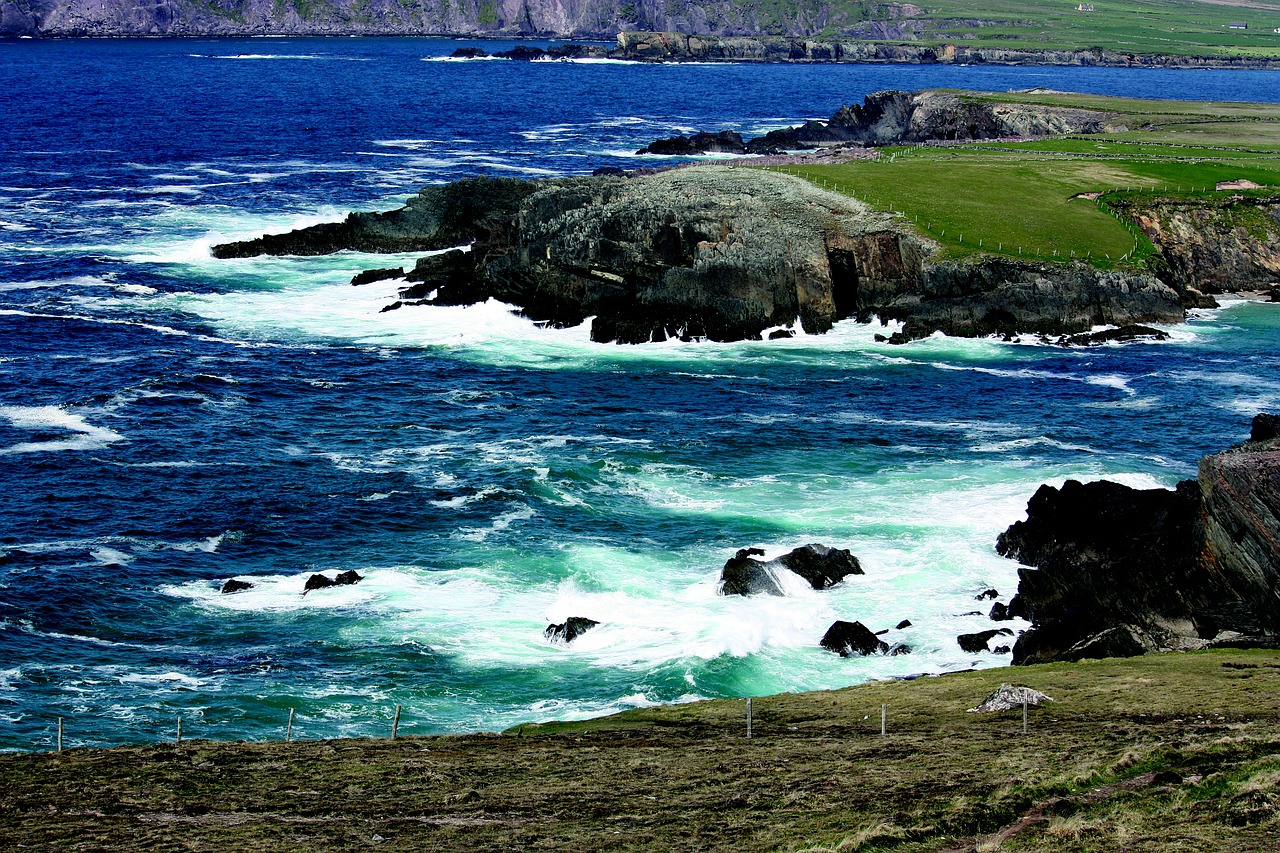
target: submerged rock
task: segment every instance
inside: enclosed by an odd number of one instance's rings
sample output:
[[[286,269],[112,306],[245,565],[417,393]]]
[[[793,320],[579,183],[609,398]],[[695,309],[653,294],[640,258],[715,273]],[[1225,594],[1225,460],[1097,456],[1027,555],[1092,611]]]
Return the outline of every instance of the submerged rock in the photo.
[[[220,589],[221,594],[231,594],[248,590],[256,587],[253,583],[233,578],[224,582]]]
[[[544,636],[554,642],[569,643],[582,634],[600,624],[600,622],[584,617],[569,617],[564,623],[550,624],[544,629]]]
[[[837,549],[818,544],[808,544],[770,561],[754,559],[764,555],[764,551],[758,548],[741,549],[723,567],[720,580],[720,594],[725,595],[784,594],[778,575],[779,571],[789,571],[800,576],[816,590],[826,589],[851,575],[864,574],[858,559],[846,549]]]
[[[1065,346],[1086,346],[1118,342],[1130,342],[1142,340],[1153,341],[1161,341],[1168,340],[1170,335],[1163,331],[1146,326],[1135,324],[1130,324],[1096,332],[1083,333],[1061,338],[1058,343]]]
[[[840,620],[833,623],[820,641],[821,647],[845,657],[878,653],[883,654],[889,651],[889,646],[860,622],[849,622]]]
[[[362,285],[390,279],[396,279],[405,277],[405,270],[399,266],[394,268],[388,268],[374,269],[362,271],[353,276],[351,283],[354,286]]]

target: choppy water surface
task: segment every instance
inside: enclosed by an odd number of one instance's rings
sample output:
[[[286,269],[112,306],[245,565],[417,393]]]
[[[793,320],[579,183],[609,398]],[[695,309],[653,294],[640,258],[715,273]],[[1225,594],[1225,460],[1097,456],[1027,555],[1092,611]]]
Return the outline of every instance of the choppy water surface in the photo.
[[[459,42],[391,39],[0,43],[0,749],[45,748],[61,715],[71,744],[106,744],[167,738],[178,713],[194,737],[278,738],[290,707],[301,737],[381,733],[396,703],[410,733],[499,729],[530,720],[584,716],[658,702],[845,686],[865,679],[1007,663],[1007,656],[963,654],[954,635],[989,626],[973,596],[990,585],[1011,594],[1018,568],[991,548],[1040,482],[1106,476],[1149,487],[1193,476],[1196,458],[1243,437],[1251,414],[1280,406],[1280,371],[1269,356],[1280,308],[1237,301],[1193,317],[1166,343],[1069,350],[938,337],[896,349],[872,340],[879,327],[842,323],[830,335],[764,343],[620,346],[590,344],[585,329],[540,330],[498,305],[377,312],[395,294],[394,282],[350,288],[351,273],[388,260],[371,256],[213,261],[211,243],[338,217],[351,208],[392,208],[423,184],[479,173],[534,176],[645,162],[629,153],[659,135],[725,126],[751,133],[818,116],[883,87],[1059,88],[1134,95],[1275,100],[1274,74],[1009,68],[664,66],[438,61]],[[715,595],[718,568],[738,548],[755,544],[775,553],[811,541],[853,549],[868,573],[829,591],[743,599]],[[840,660],[816,644],[837,617],[884,629],[908,618],[912,656]],[[569,646],[548,644],[543,626],[578,614],[604,623]],[[362,584],[301,595],[309,574],[354,569]],[[226,597],[217,589],[230,576],[253,580],[254,590]]]

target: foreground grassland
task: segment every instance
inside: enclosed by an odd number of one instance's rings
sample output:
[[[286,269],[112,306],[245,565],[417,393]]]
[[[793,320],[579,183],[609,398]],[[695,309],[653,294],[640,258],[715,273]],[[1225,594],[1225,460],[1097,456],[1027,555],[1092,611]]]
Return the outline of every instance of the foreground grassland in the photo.
[[[1280,3],[1261,0],[1223,0],[1214,3],[1201,0],[1095,0],[1092,11],[1078,10],[1076,0],[939,0],[915,4],[923,9],[921,39],[941,43],[962,43],[969,46],[1070,50],[1097,48],[1122,53],[1265,57],[1280,57],[1280,35],[1272,31],[1280,25]],[[1247,24],[1247,29],[1232,28],[1233,24]]]
[[[1221,651],[974,672],[755,700],[754,738],[745,738],[744,702],[729,700],[641,710],[589,722],[552,724],[499,735],[248,744],[204,742],[0,757],[0,849],[85,850],[673,850],[1014,850],[1275,851],[1280,844],[1280,652]],[[1040,688],[1057,701],[1031,710],[1027,735],[1019,712],[980,714],[966,712],[1005,680]],[[881,705],[887,706],[888,735],[879,735]]]
[[[953,256],[980,253],[1049,260],[1087,257],[1098,266],[1136,265],[1152,250],[1145,237],[1108,211],[1113,200],[1149,197],[1222,201],[1242,191],[1214,189],[1221,182],[1248,180],[1264,188],[1245,192],[1256,195],[1280,195],[1280,105],[1129,100],[1076,94],[1038,92],[964,95],[975,99],[1081,107],[1107,112],[1118,132],[1023,142],[993,142],[881,149],[880,157],[830,165],[778,167],[823,186],[849,194],[882,209],[899,211]]]

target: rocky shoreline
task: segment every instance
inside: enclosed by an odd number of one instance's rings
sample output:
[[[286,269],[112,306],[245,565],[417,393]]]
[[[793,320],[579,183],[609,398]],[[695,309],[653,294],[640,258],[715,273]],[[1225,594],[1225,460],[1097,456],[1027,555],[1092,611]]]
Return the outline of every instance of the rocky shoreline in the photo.
[[[1068,480],[1060,489],[1043,485],[1029,501],[1026,520],[1015,523],[998,538],[997,552],[1026,564],[1012,606],[1033,623],[1012,648],[1014,665],[1220,647],[1280,647],[1280,417],[1264,414],[1254,418],[1250,440],[1200,460],[1198,480],[1184,481],[1174,489],[1139,490],[1110,481],[1083,483]]]

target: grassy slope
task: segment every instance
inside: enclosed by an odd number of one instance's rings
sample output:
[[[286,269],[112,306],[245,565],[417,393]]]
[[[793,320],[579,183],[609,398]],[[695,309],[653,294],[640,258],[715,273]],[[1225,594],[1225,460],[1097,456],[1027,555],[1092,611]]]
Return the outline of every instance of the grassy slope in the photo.
[[[969,94],[965,96],[994,101],[1014,101],[1105,110],[1125,132],[1020,143],[975,143],[955,146],[884,149],[880,158],[835,165],[788,167],[784,170],[890,210],[900,211],[951,255],[985,253],[1053,260],[1087,256],[1103,267],[1129,261],[1135,251],[1139,262],[1150,247],[1143,237],[1106,212],[1106,196],[1100,202],[1075,196],[1091,192],[1157,193],[1163,196],[1221,199],[1232,193],[1213,189],[1218,182],[1245,178],[1269,188],[1261,194],[1280,194],[1280,107],[1274,105],[1149,101],[1063,93]]]
[[[999,46],[1058,49],[1101,48],[1120,52],[1219,55],[1280,56],[1280,35],[1272,31],[1280,25],[1280,4],[1255,0],[1213,3],[1196,0],[1093,0],[1094,12],[1076,11],[1077,0],[935,0],[918,4],[927,9],[929,20],[978,19],[994,24],[974,29],[976,43]],[[1228,29],[1227,24],[1242,21],[1250,26],[1247,30]],[[938,40],[947,41],[945,30],[937,30]]]
[[[775,696],[755,700],[755,738],[746,740],[740,699],[647,709],[583,723],[525,727],[520,734],[260,744],[185,744],[0,757],[0,847],[69,850],[532,850],[776,850],[832,849],[951,850],[1275,850],[1280,843],[1280,653],[1263,651],[1197,653],[972,672],[906,682],[875,683],[833,692]],[[1022,735],[1020,713],[975,714],[965,711],[1006,679],[1035,686],[1058,700],[1031,712],[1029,735]],[[880,704],[888,705],[888,736],[878,735]]]

